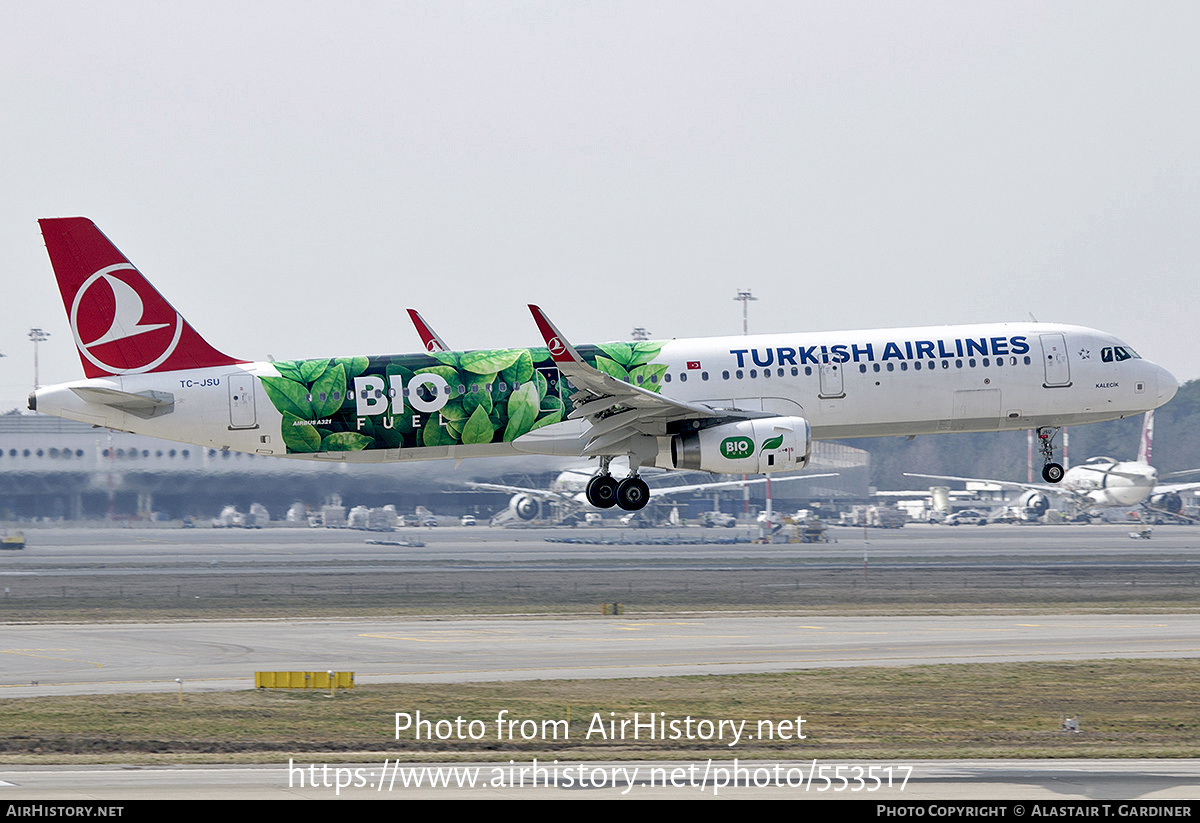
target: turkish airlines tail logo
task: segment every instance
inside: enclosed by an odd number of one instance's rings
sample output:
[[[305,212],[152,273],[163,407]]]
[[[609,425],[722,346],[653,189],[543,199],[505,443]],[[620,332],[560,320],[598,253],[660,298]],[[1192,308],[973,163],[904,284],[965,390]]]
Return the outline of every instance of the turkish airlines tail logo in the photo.
[[[96,377],[221,366],[244,362],[224,355],[208,344],[99,230],[89,219],[81,218],[39,220],[86,376]]]

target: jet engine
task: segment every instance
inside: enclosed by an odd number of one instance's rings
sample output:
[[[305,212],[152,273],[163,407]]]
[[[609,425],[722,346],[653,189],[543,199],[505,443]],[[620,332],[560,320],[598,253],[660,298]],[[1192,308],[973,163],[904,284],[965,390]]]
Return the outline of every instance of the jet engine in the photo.
[[[1174,514],[1178,514],[1183,508],[1182,500],[1179,494],[1175,492],[1167,492],[1154,495],[1150,498],[1150,507]]]
[[[524,494],[516,494],[511,499],[509,505],[510,511],[519,519],[525,521],[535,520],[541,516],[541,502],[538,498]]]
[[[1018,504],[1025,517],[1031,520],[1039,518],[1046,513],[1050,506],[1050,502],[1047,496],[1041,492],[1030,490],[1021,495]]]
[[[674,436],[671,442],[672,465],[677,469],[700,470],[721,474],[761,474],[802,468],[808,464],[811,453],[811,427],[806,419],[798,417],[773,417],[748,420],[714,426]]]

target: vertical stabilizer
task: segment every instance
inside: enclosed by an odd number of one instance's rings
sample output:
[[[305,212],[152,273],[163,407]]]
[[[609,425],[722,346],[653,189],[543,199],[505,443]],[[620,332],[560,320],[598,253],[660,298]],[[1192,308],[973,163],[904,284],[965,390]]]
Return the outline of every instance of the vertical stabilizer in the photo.
[[[1151,454],[1154,423],[1154,412],[1150,411],[1145,414],[1138,454],[1136,462],[1149,465],[1151,458]]]
[[[86,376],[90,378],[116,375],[171,371],[229,365],[244,362],[224,355],[207,343],[90,220],[79,217],[43,219],[39,222]]]

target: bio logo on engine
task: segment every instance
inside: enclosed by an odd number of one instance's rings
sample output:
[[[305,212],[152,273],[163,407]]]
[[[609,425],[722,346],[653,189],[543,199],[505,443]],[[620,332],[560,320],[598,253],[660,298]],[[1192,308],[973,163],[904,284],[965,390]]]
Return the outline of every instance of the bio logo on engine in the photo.
[[[726,437],[722,442],[720,448],[720,454],[727,459],[736,459],[746,457],[752,455],[754,451],[754,443],[750,438],[742,436]]]

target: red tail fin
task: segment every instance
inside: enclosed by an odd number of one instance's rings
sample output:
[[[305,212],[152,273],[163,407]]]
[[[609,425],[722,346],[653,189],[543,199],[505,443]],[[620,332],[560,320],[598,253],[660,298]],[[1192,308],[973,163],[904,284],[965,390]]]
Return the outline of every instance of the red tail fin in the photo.
[[[170,371],[229,365],[244,362],[223,354],[208,344],[141,274],[92,222],[85,218],[41,219],[39,222],[87,378],[115,375]]]
[[[1154,425],[1154,411],[1152,410],[1145,414],[1137,462],[1145,464],[1149,464],[1151,459],[1151,454]]]

